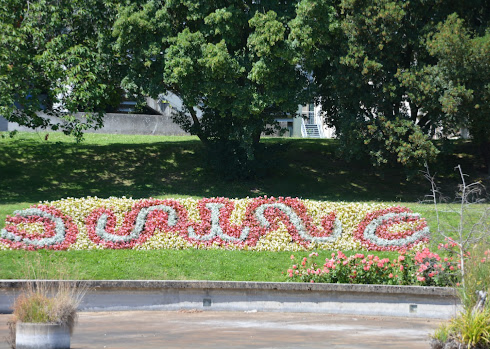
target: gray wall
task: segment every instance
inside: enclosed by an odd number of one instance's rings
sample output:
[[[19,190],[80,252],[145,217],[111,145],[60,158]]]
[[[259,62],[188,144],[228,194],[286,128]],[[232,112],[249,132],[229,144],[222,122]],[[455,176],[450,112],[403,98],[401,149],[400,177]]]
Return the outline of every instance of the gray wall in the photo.
[[[86,130],[87,133],[125,134],[142,135],[190,135],[183,131],[178,125],[174,123],[169,115],[126,114],[107,113],[104,119],[104,127],[97,130]],[[15,130],[32,132],[36,130],[21,126],[15,123],[8,122],[3,118],[0,117],[0,131],[11,131]],[[59,120],[58,118],[50,117],[55,121]]]
[[[75,281],[80,287],[86,287],[88,291],[80,307],[83,310],[104,311],[127,310],[169,310],[190,309],[224,311],[308,312],[332,314],[347,314],[375,316],[389,316],[450,319],[461,308],[456,292],[450,288],[411,286],[365,285],[345,284],[245,282],[211,281],[180,281],[164,280],[160,281],[144,280],[100,280],[92,281]],[[11,305],[27,281],[23,280],[0,280],[0,313],[10,312]],[[60,281],[46,281],[55,285]]]
[[[96,131],[91,129],[84,132],[90,133],[113,134],[148,135],[191,135],[184,131],[171,119],[170,112],[168,112],[164,115],[133,114],[109,113],[104,117],[104,126]],[[29,132],[42,131],[39,129],[31,129],[8,121],[4,118],[0,116],[0,131],[22,131]],[[290,137],[292,134],[292,128],[289,130],[287,121],[282,120],[279,125],[287,130],[282,137]],[[48,117],[54,121],[59,121],[59,118],[53,117]],[[274,137],[280,136],[279,131],[272,135]]]
[[[8,124],[9,124],[7,120],[4,117],[0,116],[0,131],[8,131]]]

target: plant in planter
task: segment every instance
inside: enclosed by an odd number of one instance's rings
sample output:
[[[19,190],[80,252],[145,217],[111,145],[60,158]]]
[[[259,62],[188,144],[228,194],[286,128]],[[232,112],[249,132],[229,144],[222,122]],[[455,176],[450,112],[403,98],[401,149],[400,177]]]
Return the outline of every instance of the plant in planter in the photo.
[[[70,348],[70,339],[77,317],[77,309],[86,291],[84,287],[78,287],[74,281],[60,281],[36,280],[37,281],[27,282],[24,290],[17,298],[13,306],[13,319],[12,323],[15,327],[15,349],[54,348]]]

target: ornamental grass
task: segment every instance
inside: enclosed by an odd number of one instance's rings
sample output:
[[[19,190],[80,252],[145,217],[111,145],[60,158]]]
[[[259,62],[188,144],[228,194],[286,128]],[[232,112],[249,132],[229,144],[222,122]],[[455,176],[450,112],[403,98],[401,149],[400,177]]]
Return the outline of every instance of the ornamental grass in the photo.
[[[87,286],[81,286],[74,281],[65,280],[68,273],[61,265],[56,269],[55,273],[57,277],[56,281],[53,280],[53,271],[45,266],[41,257],[37,255],[31,260],[27,260],[20,262],[18,266],[24,273],[23,279],[27,280],[23,286],[21,292],[12,305],[13,314],[11,319],[8,323],[10,331],[10,336],[6,341],[12,345],[15,341],[15,331],[17,322],[30,323],[54,323],[67,327],[72,335],[77,318],[77,311],[80,304],[87,291]]]
[[[67,326],[72,334],[77,318],[77,310],[86,291],[84,287],[79,287],[72,282],[67,281],[63,282],[57,282],[55,286],[51,282],[44,280],[38,280],[27,283],[22,292],[17,298],[12,306],[14,322],[18,321],[28,323],[55,323]]]

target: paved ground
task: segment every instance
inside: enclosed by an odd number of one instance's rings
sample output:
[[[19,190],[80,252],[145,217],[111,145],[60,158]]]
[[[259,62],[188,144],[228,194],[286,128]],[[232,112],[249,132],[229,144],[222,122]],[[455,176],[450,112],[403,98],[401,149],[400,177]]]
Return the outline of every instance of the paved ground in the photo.
[[[142,311],[81,313],[71,344],[71,349],[106,348],[211,348],[215,349],[230,348],[358,348],[362,349],[387,348],[408,348],[412,349],[429,348],[428,336],[441,322],[436,320],[381,317],[370,317],[303,313],[214,312],[210,311],[202,312],[192,311]],[[8,333],[6,323],[11,315],[0,315],[0,349],[9,348],[4,339]]]

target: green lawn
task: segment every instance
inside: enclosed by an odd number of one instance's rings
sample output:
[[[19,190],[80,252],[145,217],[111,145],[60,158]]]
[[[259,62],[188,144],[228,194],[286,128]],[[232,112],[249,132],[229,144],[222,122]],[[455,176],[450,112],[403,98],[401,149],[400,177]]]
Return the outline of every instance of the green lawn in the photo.
[[[192,250],[155,250],[145,251],[123,250],[63,251],[40,251],[36,252],[16,251],[7,251],[0,253],[0,279],[11,279],[32,278],[38,276],[55,279],[59,277],[60,272],[73,278],[82,279],[119,279],[136,280],[140,279],[155,280],[161,279],[170,280],[216,280],[239,281],[266,281],[275,282],[286,281],[286,270],[291,267],[291,255],[298,257],[308,256],[307,252],[230,251],[220,250]],[[35,269],[41,270],[41,274],[33,274],[25,264],[35,265]],[[331,255],[329,251],[319,251],[319,257],[323,260]],[[389,252],[377,253],[380,257],[395,257],[396,253]],[[348,255],[356,253],[349,251]]]
[[[432,206],[418,204],[430,190],[429,183],[420,176],[407,180],[405,172],[401,168],[374,169],[364,162],[356,161],[349,163],[336,156],[336,140],[310,139],[268,138],[263,140],[266,147],[265,161],[272,164],[266,176],[252,181],[225,182],[208,169],[204,150],[197,138],[187,137],[104,135],[87,134],[84,142],[78,145],[70,138],[57,133],[50,133],[48,140],[44,139],[46,133],[21,133],[12,138],[0,132],[0,228],[4,226],[5,216],[39,201],[73,197],[96,196],[100,197],[123,196],[136,198],[193,197],[199,198],[219,196],[238,198],[266,195],[299,197],[304,199],[354,201],[378,201],[400,203],[407,205],[427,218],[431,227],[436,227]],[[81,278],[108,279],[196,279],[278,281],[285,279],[281,272],[289,267],[289,253],[184,250],[180,251],[88,251],[27,253],[20,251],[8,251],[0,253],[0,278],[21,278],[23,271],[14,260],[24,260],[40,254],[46,266],[61,264],[79,270]],[[458,183],[457,173],[452,169],[459,163],[472,179],[484,178],[485,174],[471,154],[473,150],[470,143],[454,143],[454,155],[440,155],[438,163],[431,166],[450,195]]]

